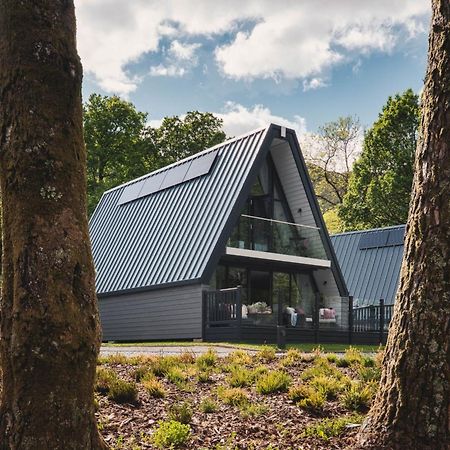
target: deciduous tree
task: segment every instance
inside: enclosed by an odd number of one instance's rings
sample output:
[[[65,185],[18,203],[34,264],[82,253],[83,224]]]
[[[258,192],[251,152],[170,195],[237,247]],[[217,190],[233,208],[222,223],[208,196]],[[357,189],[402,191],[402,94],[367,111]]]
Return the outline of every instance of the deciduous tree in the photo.
[[[222,119],[215,117],[212,113],[195,111],[190,111],[184,117],[174,116],[164,118],[160,127],[152,130],[149,136],[153,144],[154,149],[152,166],[157,166],[161,167],[196,153],[210,147],[221,143],[226,139],[226,135],[222,129],[223,122]]]
[[[347,229],[359,229],[381,227],[405,223],[407,218],[413,175],[413,164],[418,132],[419,114],[418,96],[409,89],[401,95],[397,95],[389,98],[377,120],[365,135],[361,156],[354,164],[347,191],[342,205],[339,209],[339,214]]]
[[[74,6],[72,0],[0,0],[0,171],[3,214],[3,281],[1,301],[1,332],[0,351],[3,376],[0,412],[0,450],[73,449],[80,450],[105,448],[97,430],[94,412],[93,389],[100,335],[94,280],[94,270],[90,248],[86,210],[86,156],[83,142],[81,92],[82,68],[76,51]]]
[[[341,204],[347,189],[353,163],[359,154],[360,148],[361,127],[358,119],[349,116],[340,117],[335,121],[327,123],[319,128],[319,132],[308,139],[303,144],[310,173],[321,208],[325,211]]]
[[[84,133],[88,158],[87,166],[88,200],[88,210],[90,215],[104,191],[120,184],[147,173],[149,169],[146,163],[150,150],[149,144],[145,139],[147,114],[137,110],[133,104],[115,96],[103,96],[96,94],[92,94],[84,106],[83,111]]]
[[[385,353],[380,388],[367,419],[359,435],[358,449],[388,449],[392,450],[417,449],[449,450],[450,446],[450,196],[450,2],[446,0],[432,0],[433,13],[429,39],[428,66],[422,101],[421,135],[416,154],[413,192],[406,233],[405,249],[399,289]]]

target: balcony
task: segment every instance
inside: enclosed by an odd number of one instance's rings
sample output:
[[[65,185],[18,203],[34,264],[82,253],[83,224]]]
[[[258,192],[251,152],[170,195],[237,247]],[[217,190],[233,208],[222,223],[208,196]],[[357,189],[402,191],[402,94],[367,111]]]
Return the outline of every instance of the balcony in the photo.
[[[322,242],[319,228],[253,216],[243,214],[227,244],[227,255],[243,256],[304,264],[310,264],[325,267],[331,267]]]

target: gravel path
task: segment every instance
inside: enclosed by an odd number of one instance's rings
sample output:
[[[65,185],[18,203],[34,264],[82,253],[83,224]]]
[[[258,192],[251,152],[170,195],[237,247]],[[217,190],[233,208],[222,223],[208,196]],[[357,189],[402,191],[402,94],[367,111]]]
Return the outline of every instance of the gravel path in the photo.
[[[223,357],[228,355],[238,348],[216,345],[211,345],[175,346],[140,346],[136,345],[124,346],[112,346],[102,345],[100,352],[101,356],[108,356],[114,354],[122,354],[126,356],[149,355],[178,355],[184,352],[191,352],[197,355],[203,354],[210,349],[214,349],[218,355]],[[252,354],[256,353],[255,350],[244,349],[248,352]]]

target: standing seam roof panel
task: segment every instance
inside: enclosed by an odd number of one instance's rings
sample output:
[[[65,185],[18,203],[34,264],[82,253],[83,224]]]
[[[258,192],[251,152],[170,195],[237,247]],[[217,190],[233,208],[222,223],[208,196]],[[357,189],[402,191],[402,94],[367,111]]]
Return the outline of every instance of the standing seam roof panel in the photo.
[[[259,152],[268,127],[228,142],[188,159],[198,158],[218,150],[217,158],[209,174],[201,176],[121,205],[117,204],[124,189],[133,183],[128,183],[105,193],[95,211],[90,223],[90,228],[94,259],[97,271],[97,290],[98,294],[152,286],[171,282],[192,280],[200,278]],[[139,178],[140,182],[161,171]]]
[[[388,245],[364,249],[359,249],[359,244],[361,237],[368,234],[395,233],[404,233],[405,225],[381,229],[342,233],[330,237],[349,291],[354,298],[369,303],[378,302],[382,297],[388,305],[394,303],[398,285],[403,253],[403,245]]]

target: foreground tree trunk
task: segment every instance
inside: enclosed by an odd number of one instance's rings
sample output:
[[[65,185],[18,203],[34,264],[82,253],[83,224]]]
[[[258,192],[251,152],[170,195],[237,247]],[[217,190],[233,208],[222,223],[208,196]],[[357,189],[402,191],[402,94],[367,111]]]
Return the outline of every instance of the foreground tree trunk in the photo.
[[[74,5],[72,0],[0,0],[0,160],[3,215],[3,284],[1,302],[1,365],[3,376],[0,416],[0,450],[99,449],[105,448],[97,430],[94,412],[93,388],[100,335],[94,283],[94,271],[90,248],[86,210],[85,177],[85,153],[82,131],[81,87],[82,69],[76,50]]]
[[[357,449],[450,449],[450,443],[450,22],[450,0],[433,0],[432,24],[430,33],[428,67],[423,97],[423,111],[421,127],[422,136],[417,148],[413,192],[406,235],[405,251],[401,275],[401,279],[384,359],[380,388],[367,420],[360,431]]]

